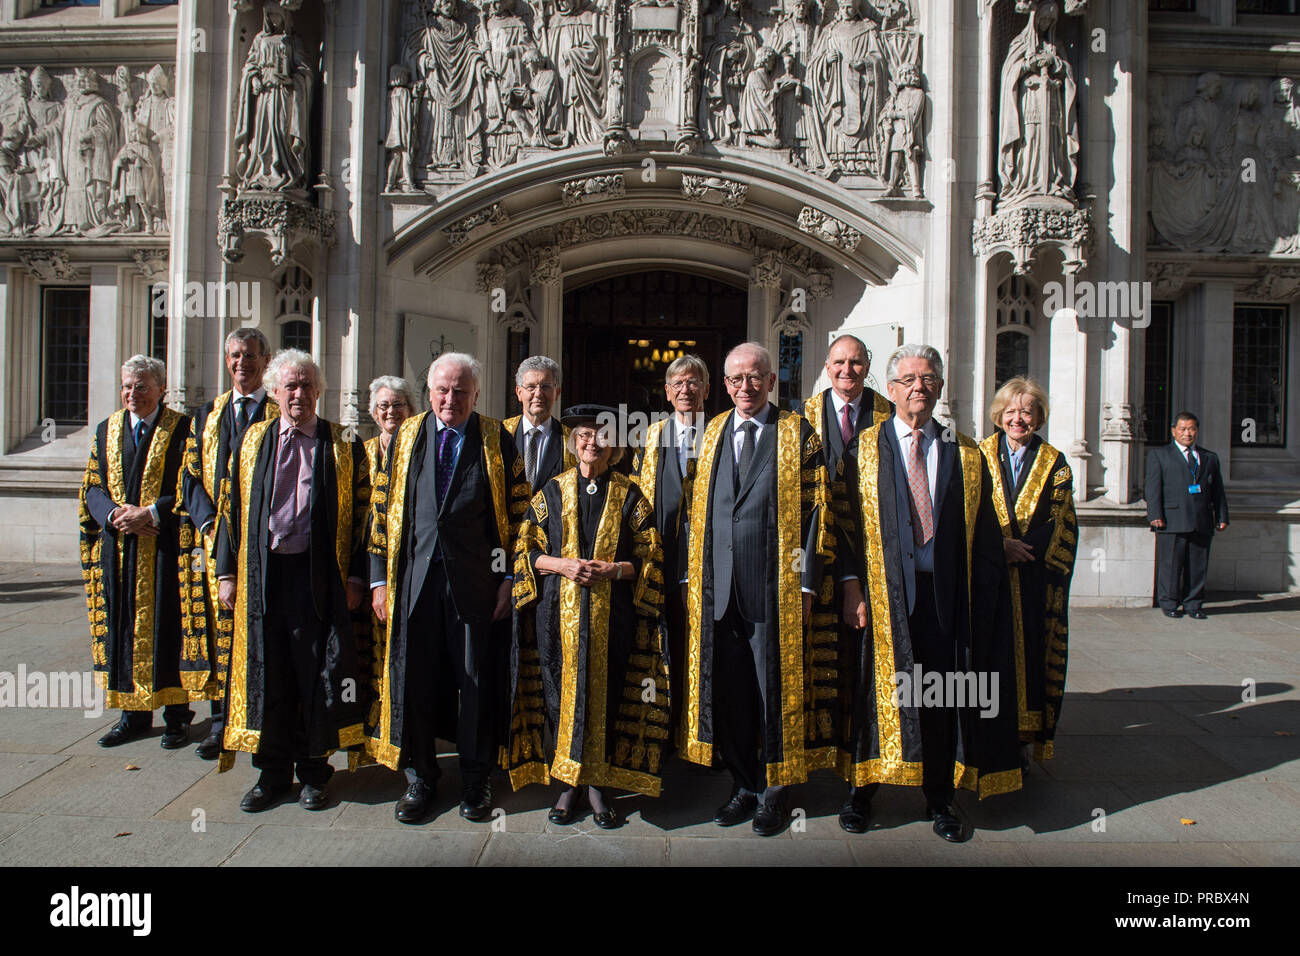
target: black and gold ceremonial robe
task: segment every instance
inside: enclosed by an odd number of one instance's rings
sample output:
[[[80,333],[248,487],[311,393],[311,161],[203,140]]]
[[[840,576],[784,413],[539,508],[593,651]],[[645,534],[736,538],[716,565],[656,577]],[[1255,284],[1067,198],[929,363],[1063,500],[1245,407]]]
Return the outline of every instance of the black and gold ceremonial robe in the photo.
[[[346,584],[349,577],[366,580],[364,528],[370,505],[369,469],[362,442],[347,440],[345,427],[318,417],[310,509],[310,580],[302,583],[311,588],[316,612],[324,626],[321,685],[310,712],[302,715],[307,734],[307,754],[317,756],[364,743],[364,675],[360,673],[351,614],[347,606]],[[263,618],[266,611],[266,561],[270,551],[271,497],[282,420],[278,418],[249,425],[232,451],[230,491],[217,537],[217,573],[235,573],[237,586],[230,668],[226,700],[226,724],[219,770],[233,767],[234,751],[259,752],[266,698]]]
[[[177,492],[180,549],[186,557],[181,592],[182,626],[186,657],[197,658],[201,653],[214,663],[217,700],[223,697],[228,674],[234,614],[219,604],[215,557],[216,527],[229,492],[229,467],[234,425],[233,391],[227,391],[200,409],[192,419],[187,436]],[[268,395],[250,418],[249,423],[280,417],[279,407]],[[214,524],[206,541],[200,529],[211,520]]]
[[[367,715],[365,725],[367,729],[378,724],[384,677],[383,666],[388,625],[375,615],[370,602],[366,601],[353,615],[354,629],[357,639],[358,665],[361,676],[369,686]],[[379,499],[386,497],[388,485],[387,476],[390,462],[385,449],[381,447],[381,436],[376,436],[364,442],[371,487],[371,507],[367,514],[364,539],[368,546],[373,527],[374,506]],[[376,763],[366,750],[349,752],[349,769]]]
[[[934,597],[939,620],[949,622],[956,648],[956,674],[970,676],[964,685],[965,706],[958,706],[954,786],[976,792],[980,798],[1021,788],[1011,637],[1006,605],[1005,562],[991,499],[991,480],[975,441],[957,432],[945,432],[941,444],[935,496]],[[841,695],[839,772],[854,787],[877,783],[922,786],[923,761],[919,714],[924,676],[915,672],[900,532],[899,513],[910,500],[903,467],[884,431],[893,426],[888,420],[860,434],[858,452],[858,485],[852,526],[845,529],[861,576],[869,617],[850,693]],[[977,699],[980,678],[991,693],[994,673],[998,682],[988,710],[997,716],[982,716]],[[909,684],[897,685],[895,675],[907,675]]]
[[[1069,593],[1077,546],[1077,528],[1072,495],[1072,473],[1063,453],[1035,435],[1025,453],[1018,484],[1013,484],[1005,439],[999,431],[979,443],[993,478],[993,505],[1004,537],[1014,537],[1033,547],[1034,561],[1008,563],[1016,677],[1016,696],[1021,740],[1032,742],[1035,760],[1053,757],[1054,738],[1062,704],[1068,654],[1068,613]]]
[[[804,630],[802,581],[808,561],[829,567],[834,558],[833,520],[826,502],[826,480],[820,440],[803,416],[781,410],[774,424],[776,436],[774,533],[763,554],[735,555],[735,561],[759,564],[767,576],[767,622],[777,622],[778,652],[769,657],[768,672],[757,677],[771,692],[765,708],[767,740],[779,742],[774,752],[769,751],[765,777],[770,787],[804,782],[809,771],[835,766],[834,705],[837,698],[837,618],[832,607],[833,583],[830,573],[822,574],[808,634]],[[719,479],[721,450],[732,411],[715,416],[706,427],[691,493],[682,573],[688,578],[687,622],[686,701],[679,748],[687,760],[707,766],[713,763],[717,716],[714,712],[714,599],[711,502],[718,480],[732,481],[730,473]]]
[[[839,455],[832,452],[842,443],[839,423],[834,416],[834,404],[829,397],[832,390],[828,388],[806,399],[804,405],[804,416],[821,440],[827,467],[828,495],[831,507],[837,521],[844,521],[850,514],[850,496],[856,492],[856,471],[848,454],[842,450]],[[869,401],[872,412],[870,423],[859,421],[857,429],[859,433],[872,425],[879,424],[893,416],[893,405],[884,397],[870,389],[864,389],[863,406]]]
[[[92,642],[93,667],[106,691],[106,705],[127,710],[152,710],[165,705],[211,698],[216,692],[212,663],[202,648],[183,648],[180,586],[187,572],[188,556],[180,550],[175,494],[190,420],[186,416],[164,407],[159,412],[145,447],[135,448],[127,410],[119,410],[97,426],[79,498],[80,550]],[[108,527],[108,516],[118,505],[156,506],[159,523],[157,536],[123,535]]]
[[[366,749],[372,758],[392,769],[399,769],[403,758],[408,633],[404,616],[413,597],[406,593],[412,586],[411,564],[413,509],[417,471],[412,462],[422,460],[435,428],[433,415],[424,411],[405,420],[389,446],[389,467],[372,509],[369,553],[383,560],[387,588],[387,621],[383,652],[381,692],[377,720],[367,725]],[[489,593],[496,594],[497,582],[509,574],[515,531],[529,503],[523,463],[499,420],[473,413],[466,424],[465,436],[443,505],[464,492],[471,472],[476,486],[485,482],[491,503],[491,534],[484,538],[482,525],[472,529],[439,526],[448,534],[439,541],[457,600],[473,601],[474,607],[456,605],[460,618],[477,618],[483,607],[490,608]],[[454,728],[445,722],[438,735],[454,740]],[[439,709],[444,722],[450,721],[455,706]],[[504,720],[505,700],[499,707],[498,721]],[[507,653],[497,656],[504,670]]]
[[[650,504],[628,477],[612,469],[597,481],[597,494],[587,494],[587,483],[575,467],[550,480],[533,498],[516,543],[515,580],[516,621],[511,670],[512,717],[506,768],[516,789],[529,783],[548,783],[551,776],[571,785],[610,786],[658,797],[660,790],[660,764],[669,736],[669,692],[660,613],[664,596],[659,539]],[[542,555],[613,562],[630,561],[638,570],[632,577],[582,586],[559,574],[540,574],[534,565]],[[543,718],[555,743],[551,760],[544,747]]]

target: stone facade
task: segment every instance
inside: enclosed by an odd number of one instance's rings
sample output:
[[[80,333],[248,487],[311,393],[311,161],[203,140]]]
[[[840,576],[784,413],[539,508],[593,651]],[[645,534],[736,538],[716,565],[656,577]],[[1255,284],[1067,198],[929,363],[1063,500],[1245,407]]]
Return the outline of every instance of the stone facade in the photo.
[[[75,498],[93,425],[117,406],[116,368],[131,353],[153,351],[168,362],[168,404],[191,410],[227,387],[220,345],[231,327],[257,323],[273,341],[312,349],[327,374],[321,413],[369,433],[366,385],[380,373],[420,378],[439,349],[473,350],[485,364],[480,410],[505,416],[509,348],[563,355],[566,293],[609,276],[654,269],[690,272],[748,291],[747,334],[786,356],[802,341],[801,392],[823,387],[822,349],[836,332],[856,331],[876,349],[878,382],[888,347],[904,340],[936,345],[950,370],[939,413],[970,434],[987,434],[987,405],[1006,370],[1026,371],[1048,385],[1053,409],[1044,436],[1070,457],[1082,532],[1074,595],[1078,603],[1149,603],[1155,573],[1141,497],[1146,437],[1169,427],[1154,418],[1187,406],[1202,415],[1202,442],[1222,455],[1234,522],[1212,551],[1211,588],[1269,591],[1300,589],[1300,433],[1300,389],[1284,387],[1265,441],[1243,441],[1234,403],[1255,401],[1230,355],[1259,306],[1291,370],[1300,366],[1300,61],[1294,17],[1239,14],[1234,0],[1195,0],[1193,12],[1152,12],[1129,0],[271,0],[43,9],[29,0],[0,0],[0,514],[14,559],[61,560],[75,557]]]

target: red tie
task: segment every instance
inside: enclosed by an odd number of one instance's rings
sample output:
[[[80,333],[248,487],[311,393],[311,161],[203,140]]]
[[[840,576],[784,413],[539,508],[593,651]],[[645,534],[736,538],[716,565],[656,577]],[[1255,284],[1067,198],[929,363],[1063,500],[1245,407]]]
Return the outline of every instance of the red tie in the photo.
[[[853,436],[853,425],[852,406],[847,403],[842,407],[841,420],[841,429],[844,446],[848,447]]]
[[[922,429],[914,429],[912,433],[912,450],[908,460],[908,474],[910,491],[917,518],[914,528],[914,541],[919,546],[924,546],[934,535],[934,526],[926,463],[922,450]]]

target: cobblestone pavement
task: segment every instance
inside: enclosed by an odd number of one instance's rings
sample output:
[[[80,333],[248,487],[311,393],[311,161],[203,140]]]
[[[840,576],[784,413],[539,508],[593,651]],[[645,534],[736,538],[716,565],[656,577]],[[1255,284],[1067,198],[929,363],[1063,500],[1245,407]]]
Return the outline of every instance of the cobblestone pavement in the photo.
[[[876,799],[872,830],[857,837],[841,831],[835,815],[845,788],[827,773],[792,791],[795,824],[777,838],[757,838],[747,826],[724,830],[711,823],[712,811],[728,796],[728,776],[674,762],[667,768],[663,798],[620,797],[625,824],[619,831],[598,831],[587,812],[571,827],[557,827],[545,819],[553,794],[536,786],[514,794],[502,776],[494,778],[499,813],[491,823],[470,824],[455,813],[459,789],[454,757],[446,758],[436,817],[417,828],[396,823],[392,806],[404,788],[399,775],[377,767],[335,774],[325,811],[307,812],[292,801],[256,816],[239,812],[238,801],[257,777],[245,754],[226,775],[196,757],[193,747],[164,752],[155,735],[109,751],[95,744],[117,715],[86,716],[81,709],[4,706],[0,711],[0,863],[11,865],[543,865],[932,864],[1223,865],[1300,864],[1300,596],[1228,596],[1207,606],[1209,621],[1168,620],[1152,609],[1074,609],[1068,682],[1056,758],[1032,769],[1022,792],[980,802],[963,793],[958,804],[976,832],[964,845],[946,845],[923,822],[920,791],[885,786]],[[0,564],[0,673],[85,672],[89,666],[88,634],[79,568]],[[198,704],[193,740],[207,733],[207,704]]]

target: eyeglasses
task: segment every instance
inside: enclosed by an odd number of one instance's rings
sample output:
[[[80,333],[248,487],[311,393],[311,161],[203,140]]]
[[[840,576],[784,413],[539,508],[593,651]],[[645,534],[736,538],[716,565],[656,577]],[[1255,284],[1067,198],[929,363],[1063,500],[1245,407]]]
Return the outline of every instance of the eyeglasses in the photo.
[[[751,374],[746,375],[725,376],[724,380],[731,388],[738,388],[747,383],[754,387],[761,387],[768,377],[767,375]]]
[[[929,374],[918,376],[914,375],[899,379],[891,380],[891,384],[896,384],[908,389],[912,389],[919,380],[923,387],[927,390],[932,390],[941,380],[937,375]]]
[[[153,390],[157,386],[145,383],[136,383],[132,385],[124,384],[120,387],[122,392],[132,392],[136,394],[141,394]]]
[[[681,381],[671,382],[667,384],[669,390],[676,393],[686,390],[697,391],[703,387],[703,382],[696,379],[689,379]]]
[[[376,410],[381,413],[385,413],[391,410],[401,410],[407,407],[406,401],[394,401],[392,402],[381,402],[376,404]]]
[[[554,391],[556,386],[550,383],[544,383],[542,384],[534,384],[517,386],[524,392],[530,395],[535,394],[540,391],[546,393]]]

